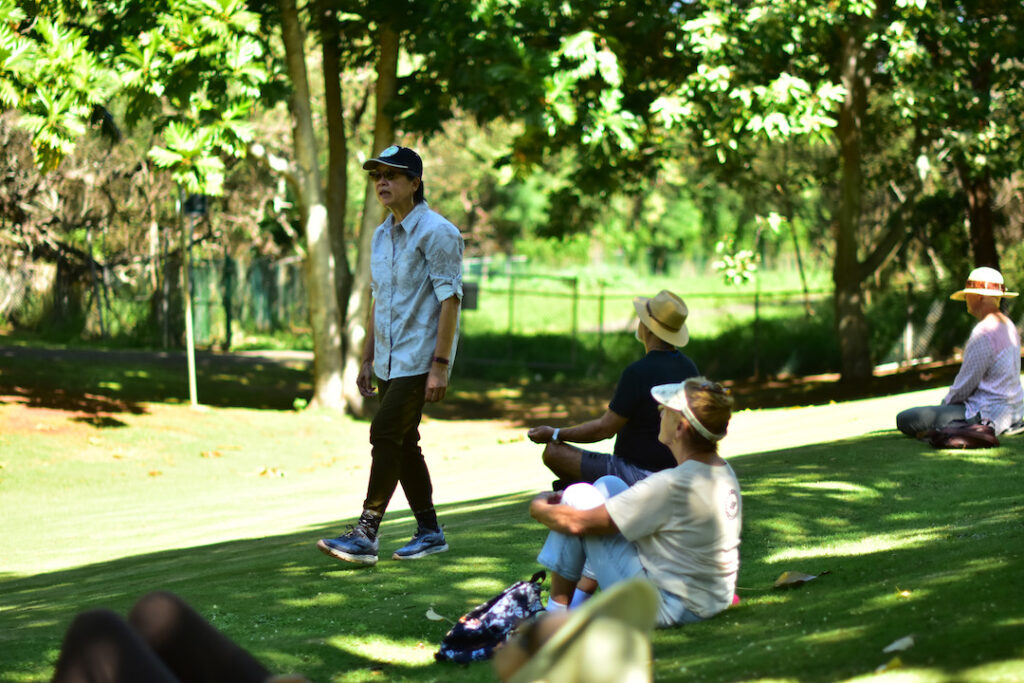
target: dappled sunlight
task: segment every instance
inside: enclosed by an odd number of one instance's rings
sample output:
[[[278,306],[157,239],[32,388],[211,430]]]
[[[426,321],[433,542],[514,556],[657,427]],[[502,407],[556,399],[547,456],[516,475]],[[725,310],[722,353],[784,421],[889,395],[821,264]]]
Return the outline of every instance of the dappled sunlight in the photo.
[[[933,599],[936,594],[931,581],[928,577],[914,580],[914,586],[899,584],[891,590],[864,600],[863,610],[867,611],[874,610],[884,610],[901,609],[908,607],[913,610]]]
[[[981,574],[1011,568],[1010,560],[1003,557],[987,556],[982,558],[964,561],[956,567],[950,567],[945,571],[925,578],[931,583],[938,585],[945,583],[947,584],[962,581],[965,574]]]
[[[962,449],[954,449],[938,451],[942,457],[974,466],[981,465],[996,467],[1019,467],[1021,462],[1006,457],[1007,453],[1000,448],[993,449],[978,449],[974,450]]]
[[[812,627],[808,627],[800,637],[800,641],[812,646],[827,644],[832,644],[843,641],[854,639],[863,639],[867,633],[867,627],[862,625],[854,627],[846,627],[816,630]]]
[[[988,663],[960,671],[956,679],[969,683],[975,682],[982,683],[1019,683],[1024,677],[1024,657],[1010,659]]]
[[[372,661],[393,664],[426,666],[436,663],[433,654],[436,649],[435,644],[405,639],[393,639],[381,636],[364,636],[338,635],[325,638],[324,642],[342,652]]]
[[[281,599],[281,604],[291,607],[300,608],[325,608],[342,606],[346,601],[346,597],[340,593],[334,592],[321,592],[307,598],[298,599],[294,598],[286,599]]]
[[[452,587],[455,591],[464,592],[468,594],[480,594],[495,595],[506,588],[508,585],[496,576],[478,575],[467,578],[456,583]]]
[[[827,557],[858,557],[870,554],[918,548],[935,541],[945,536],[945,532],[941,530],[926,532],[916,530],[911,532],[883,534],[842,542],[831,543],[827,545],[785,549],[768,556],[764,560],[771,563]]]
[[[838,481],[820,481],[816,482],[797,483],[796,487],[833,494],[829,497],[852,502],[863,501],[881,497],[880,493],[872,488],[848,482]]]

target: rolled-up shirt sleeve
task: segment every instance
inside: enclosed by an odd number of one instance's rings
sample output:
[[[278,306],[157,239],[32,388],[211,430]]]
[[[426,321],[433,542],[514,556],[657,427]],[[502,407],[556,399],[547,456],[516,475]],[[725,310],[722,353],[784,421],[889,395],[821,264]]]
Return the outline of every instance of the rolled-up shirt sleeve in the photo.
[[[462,275],[463,241],[457,229],[451,224],[436,225],[423,245],[431,284],[438,301],[442,302],[455,295],[461,300],[463,296]]]

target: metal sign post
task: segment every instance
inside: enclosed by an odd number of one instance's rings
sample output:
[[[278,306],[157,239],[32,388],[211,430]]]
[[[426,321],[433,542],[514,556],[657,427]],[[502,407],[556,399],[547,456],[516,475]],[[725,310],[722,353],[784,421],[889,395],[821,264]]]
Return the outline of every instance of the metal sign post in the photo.
[[[198,407],[192,308],[192,296],[191,277],[192,265],[191,250],[194,228],[197,217],[206,213],[206,197],[202,195],[190,195],[182,203],[182,209],[185,216],[185,225],[182,232],[182,246],[184,277],[184,293],[186,349],[190,402],[191,407]]]

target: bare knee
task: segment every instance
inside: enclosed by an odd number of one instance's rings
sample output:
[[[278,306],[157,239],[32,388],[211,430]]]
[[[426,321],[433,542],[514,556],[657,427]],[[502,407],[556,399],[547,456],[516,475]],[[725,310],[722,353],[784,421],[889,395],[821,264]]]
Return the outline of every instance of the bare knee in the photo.
[[[553,470],[555,466],[559,461],[555,452],[556,444],[552,443],[547,443],[544,448],[542,454],[542,461],[544,465]]]
[[[545,445],[542,455],[542,461],[551,471],[563,479],[578,480],[581,476],[581,466],[582,452],[577,447],[561,443],[552,442]]]

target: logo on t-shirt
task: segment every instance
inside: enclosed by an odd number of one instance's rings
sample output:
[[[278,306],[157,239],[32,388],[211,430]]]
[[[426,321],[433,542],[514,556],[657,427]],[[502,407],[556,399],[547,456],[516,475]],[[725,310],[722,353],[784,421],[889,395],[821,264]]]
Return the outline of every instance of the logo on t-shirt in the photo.
[[[734,489],[730,489],[727,495],[726,504],[726,515],[729,520],[734,520],[738,516],[739,510],[739,497],[738,492]]]

